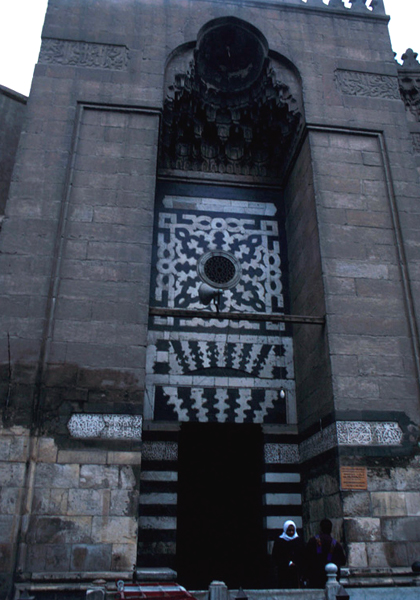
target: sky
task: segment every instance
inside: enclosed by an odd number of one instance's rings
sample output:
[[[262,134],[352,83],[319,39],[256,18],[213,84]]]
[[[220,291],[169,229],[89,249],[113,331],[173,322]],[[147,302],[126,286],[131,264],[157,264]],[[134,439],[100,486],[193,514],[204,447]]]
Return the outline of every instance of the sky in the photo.
[[[41,32],[48,0],[0,0],[0,84],[24,95],[29,95],[30,87],[34,68],[39,53]],[[393,49],[399,60],[407,48],[411,48],[420,55],[420,0],[384,0],[387,13],[391,16],[390,33]],[[345,0],[347,6],[350,0]]]

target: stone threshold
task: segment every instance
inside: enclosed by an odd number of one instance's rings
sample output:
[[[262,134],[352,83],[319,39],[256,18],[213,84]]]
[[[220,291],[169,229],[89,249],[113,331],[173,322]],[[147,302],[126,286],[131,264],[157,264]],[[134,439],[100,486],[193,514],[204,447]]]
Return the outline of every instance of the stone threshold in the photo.
[[[409,567],[389,568],[342,568],[342,576],[340,582],[345,588],[386,587],[405,587],[420,586],[420,574],[416,575]]]

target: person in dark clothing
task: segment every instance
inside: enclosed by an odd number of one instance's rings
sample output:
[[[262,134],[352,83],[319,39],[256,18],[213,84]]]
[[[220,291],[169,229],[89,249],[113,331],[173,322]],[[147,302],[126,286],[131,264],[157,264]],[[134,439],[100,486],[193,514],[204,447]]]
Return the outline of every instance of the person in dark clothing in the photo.
[[[333,563],[338,567],[338,575],[340,572],[340,567],[344,565],[346,561],[345,553],[340,543],[331,536],[332,526],[332,522],[328,519],[323,519],[320,524],[321,533],[311,538],[308,542],[306,549],[306,571],[307,587],[320,589],[325,587],[327,579],[325,568],[326,564]]]
[[[278,587],[282,589],[295,588],[300,588],[304,547],[301,539],[296,532],[296,526],[293,521],[287,520],[283,526],[283,533],[275,540],[272,553],[273,562],[277,573]]]

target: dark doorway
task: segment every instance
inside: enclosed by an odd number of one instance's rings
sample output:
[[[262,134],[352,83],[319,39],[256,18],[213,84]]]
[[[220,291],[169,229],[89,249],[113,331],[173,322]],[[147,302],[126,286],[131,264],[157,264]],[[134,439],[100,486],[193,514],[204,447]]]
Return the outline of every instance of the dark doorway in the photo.
[[[261,481],[263,449],[263,439],[261,427],[257,425],[239,424],[209,424],[189,423],[182,425],[179,442],[179,473],[177,539],[177,566],[179,582],[190,589],[206,589],[213,580],[223,581],[231,588],[262,588],[262,574],[265,554],[263,532]]]

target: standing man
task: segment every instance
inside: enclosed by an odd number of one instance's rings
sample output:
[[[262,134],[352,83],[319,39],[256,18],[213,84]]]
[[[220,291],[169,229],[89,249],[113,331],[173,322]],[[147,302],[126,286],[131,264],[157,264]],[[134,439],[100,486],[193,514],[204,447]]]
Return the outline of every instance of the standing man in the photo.
[[[325,587],[327,579],[325,568],[326,564],[333,563],[338,567],[338,573],[340,573],[340,567],[344,565],[346,561],[345,553],[340,543],[331,536],[332,526],[332,522],[328,519],[323,519],[320,524],[320,533],[310,539],[307,545],[307,568],[308,588],[314,588],[321,589]]]

